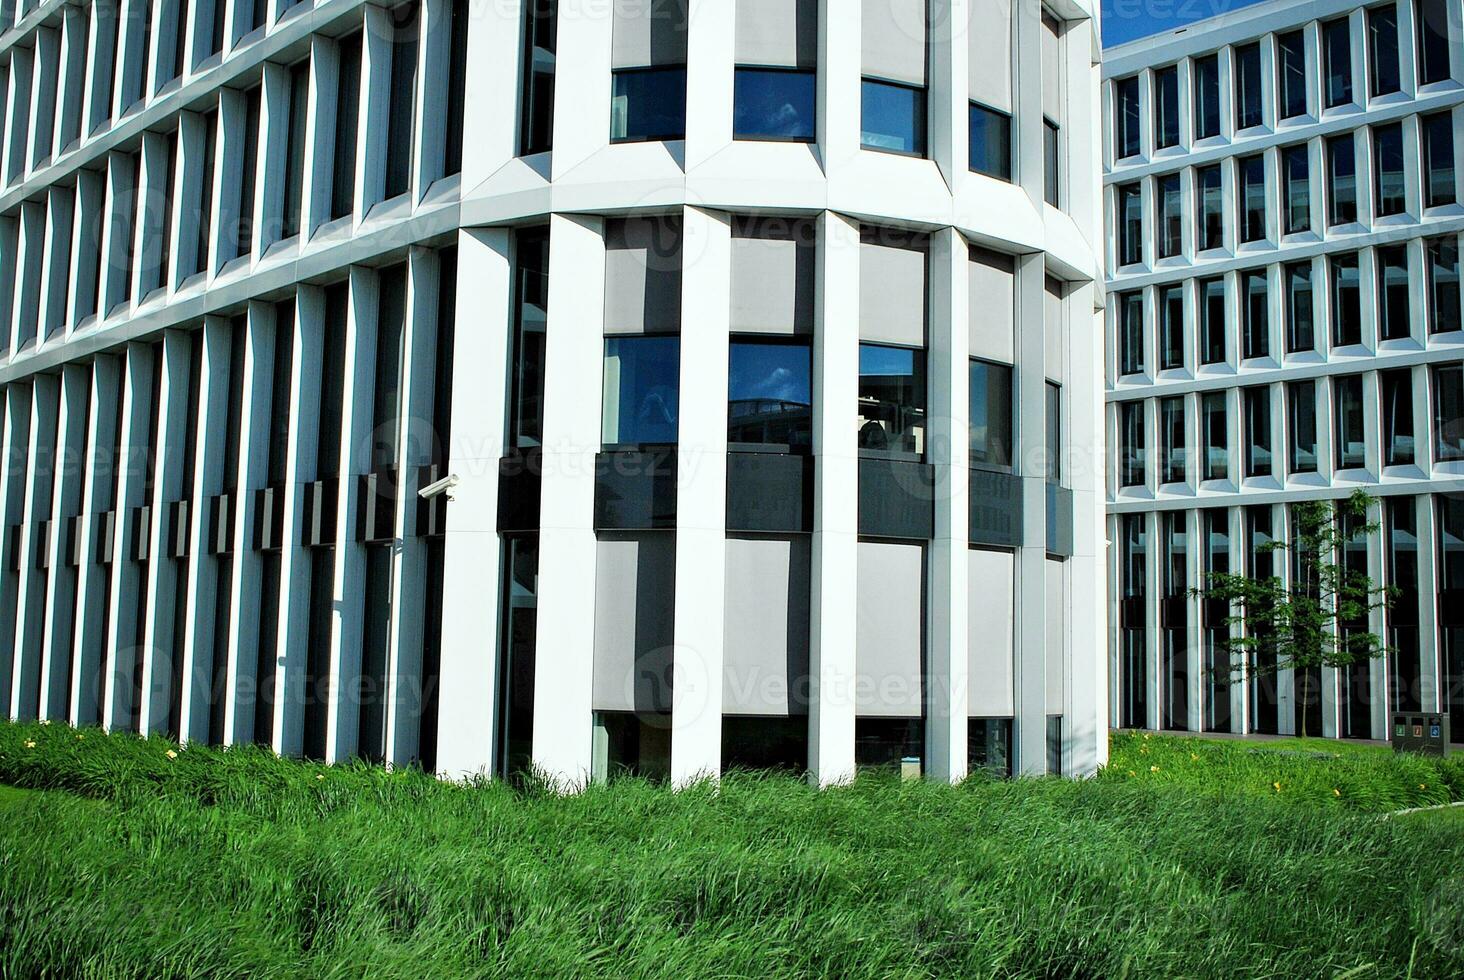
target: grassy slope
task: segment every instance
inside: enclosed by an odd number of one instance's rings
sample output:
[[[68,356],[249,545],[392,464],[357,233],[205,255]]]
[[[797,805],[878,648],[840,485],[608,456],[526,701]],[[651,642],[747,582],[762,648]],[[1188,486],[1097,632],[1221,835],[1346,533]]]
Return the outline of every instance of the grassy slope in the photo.
[[[1363,976],[1446,976],[1464,970],[1453,889],[1441,891],[1464,859],[1464,837],[1453,822],[1378,820],[1374,812],[1451,796],[1451,770],[1378,752],[1327,751],[1339,758],[1194,740],[1117,736],[1112,768],[1093,781],[974,782],[959,788],[864,781],[852,788],[817,794],[790,780],[727,779],[719,793],[703,788],[676,794],[630,781],[567,798],[445,786],[420,776],[282,762],[253,751],[186,750],[169,759],[166,744],[38,726],[0,726],[0,783],[65,791],[0,798],[0,975],[64,974],[178,976],[289,974],[710,976],[893,975],[1111,976],[1130,975],[1322,976],[1359,968]]]

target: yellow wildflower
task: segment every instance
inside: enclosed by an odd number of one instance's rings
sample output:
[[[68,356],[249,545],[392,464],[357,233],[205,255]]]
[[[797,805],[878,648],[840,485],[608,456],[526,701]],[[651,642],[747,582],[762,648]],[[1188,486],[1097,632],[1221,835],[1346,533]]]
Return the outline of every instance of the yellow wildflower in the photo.
[[[1419,786],[1420,790],[1426,790],[1427,788],[1427,784],[1421,783]]]
[[[1150,772],[1156,772],[1160,771],[1160,767],[1156,765],[1152,765],[1150,768]]]
[[[166,757],[171,760],[177,758],[178,754],[175,750],[170,749],[165,752]]]
[[[324,774],[317,774],[315,778],[319,781],[323,781],[325,778]]]
[[[25,748],[30,749],[34,749],[36,746],[36,742],[33,740],[26,740],[24,743]]]
[[[1273,787],[1276,792],[1280,792],[1283,788],[1279,782],[1273,782]]]
[[[1134,777],[1138,774],[1133,770],[1129,770],[1128,774],[1130,777]]]
[[[1191,753],[1191,757],[1190,755],[1192,761],[1198,761],[1199,757],[1196,753]]]
[[[1342,795],[1339,788],[1334,788],[1334,796],[1339,797]]]

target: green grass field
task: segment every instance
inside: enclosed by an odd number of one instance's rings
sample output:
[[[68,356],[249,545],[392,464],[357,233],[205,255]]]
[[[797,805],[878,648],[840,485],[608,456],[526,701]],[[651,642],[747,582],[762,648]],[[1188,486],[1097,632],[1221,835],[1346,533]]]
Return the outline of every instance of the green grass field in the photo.
[[[1464,972],[1464,823],[1423,814],[1385,820],[1388,811],[1464,798],[1464,766],[1325,742],[1246,743],[1117,734],[1110,767],[1089,781],[975,779],[957,788],[873,778],[821,794],[794,780],[740,776],[678,793],[628,780],[571,797],[442,784],[421,775],[283,761],[252,749],[217,751],[45,725],[0,725],[0,976],[565,976],[784,977],[1451,976]]]

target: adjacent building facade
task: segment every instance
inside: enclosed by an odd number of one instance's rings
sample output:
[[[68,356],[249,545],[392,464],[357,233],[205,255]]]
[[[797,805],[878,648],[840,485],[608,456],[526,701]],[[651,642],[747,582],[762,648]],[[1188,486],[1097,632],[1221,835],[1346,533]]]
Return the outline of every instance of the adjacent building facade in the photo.
[[[1385,738],[1391,710],[1449,712],[1454,739],[1464,739],[1464,362],[1458,263],[1464,198],[1455,161],[1464,127],[1464,32],[1457,0],[1403,0],[1372,4],[1276,0],[1104,52],[1104,207],[1108,218],[1107,379],[1110,707],[1115,726]],[[1290,540],[1295,502],[1345,497],[1361,486],[1378,499],[1379,534],[1349,540],[1340,559],[1399,591],[1392,609],[1343,628],[1368,628],[1393,648],[1389,657],[1348,670],[1235,672],[1218,647],[1226,613],[1190,595],[1212,570],[1290,576],[1286,553],[1263,545]]]
[[[8,3],[0,41],[0,281],[0,524],[0,692],[9,713],[325,758],[416,764],[452,776],[540,771],[570,787],[622,770],[685,781],[735,766],[804,768],[825,784],[882,763],[956,780],[979,764],[1007,771],[1089,773],[1106,757],[1103,561],[1101,310],[1095,12],[1084,3],[762,0],[621,3],[305,0]]]

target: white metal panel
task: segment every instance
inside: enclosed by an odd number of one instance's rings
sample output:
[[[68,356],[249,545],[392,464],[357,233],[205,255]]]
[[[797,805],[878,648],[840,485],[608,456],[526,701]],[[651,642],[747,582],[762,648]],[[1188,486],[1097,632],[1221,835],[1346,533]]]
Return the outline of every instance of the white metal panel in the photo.
[[[803,222],[767,221],[743,223],[734,229],[731,244],[731,327],[732,331],[777,334],[807,334],[813,331],[815,262],[816,258],[811,226]]]
[[[924,548],[920,543],[873,541],[861,541],[858,545],[857,592],[856,685],[855,698],[859,717],[919,717],[923,711],[922,687],[924,616]]]
[[[816,67],[818,35],[817,0],[736,0],[736,60],[739,65],[767,66],[810,69]]]
[[[926,85],[926,41],[927,31],[926,0],[862,0],[862,31],[863,73],[868,76],[919,86]]]
[[[725,714],[783,716],[806,711],[808,663],[810,558],[809,539],[803,538],[728,538],[726,544],[726,595],[723,709]]]
[[[593,708],[600,711],[670,711],[675,573],[675,535],[663,531],[599,537],[596,547],[594,631]]]
[[[969,78],[969,99],[1009,113],[1013,110],[1012,87],[1012,0],[968,0]]]
[[[621,219],[606,223],[604,331],[606,335],[676,331],[680,325],[682,244],[681,219],[677,216]]]
[[[612,6],[614,14],[612,58],[615,69],[685,64],[687,47],[687,0],[618,0]]]
[[[1014,263],[1010,257],[973,248],[969,265],[969,355],[1008,364],[1014,363],[1015,295]]]
[[[866,240],[860,245],[859,318],[861,341],[888,343],[916,347],[925,346],[927,254],[923,248]]]
[[[1015,559],[1011,552],[970,549],[968,553],[969,713],[971,717],[1011,717],[1013,713]]]

